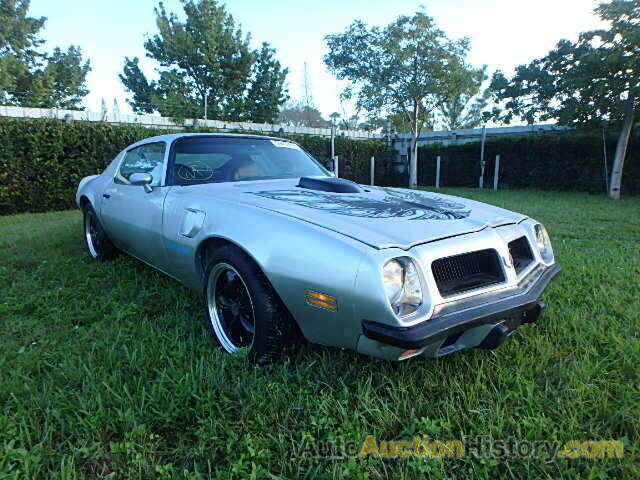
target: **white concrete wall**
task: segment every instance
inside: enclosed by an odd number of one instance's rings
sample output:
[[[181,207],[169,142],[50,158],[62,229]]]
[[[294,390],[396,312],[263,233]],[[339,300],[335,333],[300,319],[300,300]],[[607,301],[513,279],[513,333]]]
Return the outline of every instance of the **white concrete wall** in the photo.
[[[104,122],[112,124],[134,124],[159,128],[176,129],[183,129],[184,125],[176,125],[171,118],[154,115],[136,115],[118,114],[71,110],[33,108],[9,106],[0,106],[0,116],[16,118],[52,118],[77,121]],[[270,134],[305,134],[331,137],[331,128],[317,128],[299,127],[287,125],[254,123],[250,122],[230,122],[217,120],[187,119],[185,125],[192,126],[196,122],[197,126],[225,130],[242,130]],[[339,130],[338,135],[353,139],[378,139],[383,138],[380,134],[359,130]]]
[[[71,110],[31,108],[26,107],[0,106],[0,116],[16,118],[53,118],[79,121],[102,122],[113,124],[135,124],[145,126],[175,130],[183,129],[184,125],[176,125],[171,118],[154,115],[133,115]],[[332,131],[328,128],[319,128],[299,127],[287,125],[254,123],[250,122],[230,122],[218,120],[186,119],[185,125],[192,126],[196,122],[197,126],[225,130],[242,130],[273,135],[282,134],[305,134],[330,137]],[[469,130],[424,132],[420,135],[418,143],[421,146],[438,143],[446,145],[472,142],[481,140],[482,129],[473,129]],[[548,124],[538,125],[486,128],[486,137],[548,133],[560,133],[567,132],[568,128]],[[353,139],[369,139],[386,140],[386,135],[359,130],[339,130],[338,135]],[[394,149],[400,154],[405,155],[410,145],[411,134],[394,134],[391,138]]]

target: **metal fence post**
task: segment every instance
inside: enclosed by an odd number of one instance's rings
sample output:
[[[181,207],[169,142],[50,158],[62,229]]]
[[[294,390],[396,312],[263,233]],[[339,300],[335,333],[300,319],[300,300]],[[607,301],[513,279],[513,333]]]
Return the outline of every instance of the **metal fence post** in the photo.
[[[479,188],[482,189],[484,186],[484,177],[485,167],[484,154],[485,150],[486,132],[486,125],[484,125],[482,129],[481,140],[480,166]]]
[[[335,155],[337,156],[334,156],[334,174],[336,178],[339,178],[339,156]]]
[[[370,184],[372,187],[375,183],[375,157],[373,156],[371,156],[370,161]]]
[[[436,188],[440,188],[440,180],[441,162],[441,157],[439,156],[437,156],[436,161]]]
[[[499,171],[500,159],[500,155],[496,155],[494,167],[494,178],[493,187],[494,191],[498,191]]]

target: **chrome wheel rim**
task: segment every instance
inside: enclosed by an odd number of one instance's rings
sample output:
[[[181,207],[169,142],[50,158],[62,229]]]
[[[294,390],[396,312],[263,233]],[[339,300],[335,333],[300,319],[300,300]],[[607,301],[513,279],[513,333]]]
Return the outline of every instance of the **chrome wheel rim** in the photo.
[[[94,216],[89,211],[85,215],[85,233],[87,245],[90,255],[94,258],[98,257],[96,246],[97,242],[97,233],[98,235],[97,227]]]
[[[242,277],[234,267],[226,263],[221,263],[214,266],[210,273],[207,288],[207,304],[212,326],[223,348],[230,353],[235,353],[241,348],[249,347],[253,345],[255,330],[255,315],[252,300],[247,287]]]

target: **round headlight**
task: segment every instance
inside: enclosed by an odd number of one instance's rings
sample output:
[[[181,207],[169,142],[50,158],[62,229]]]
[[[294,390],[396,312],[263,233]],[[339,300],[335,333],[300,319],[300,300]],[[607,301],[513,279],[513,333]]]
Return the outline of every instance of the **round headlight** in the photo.
[[[383,266],[383,280],[385,291],[390,302],[393,302],[400,294],[403,287],[404,270],[402,264],[396,260],[390,260]]]
[[[549,239],[548,235],[544,226],[540,224],[536,224],[534,228],[535,228],[536,239],[537,247],[540,253],[544,256],[548,253],[550,245]]]
[[[544,262],[548,263],[553,261],[554,256],[549,236],[544,226],[538,223],[534,227],[534,231],[536,239],[536,245]]]
[[[399,316],[406,316],[415,312],[422,303],[423,297],[420,277],[417,268],[412,259],[405,257],[401,257],[387,262],[383,268],[383,280],[385,291],[393,311]]]

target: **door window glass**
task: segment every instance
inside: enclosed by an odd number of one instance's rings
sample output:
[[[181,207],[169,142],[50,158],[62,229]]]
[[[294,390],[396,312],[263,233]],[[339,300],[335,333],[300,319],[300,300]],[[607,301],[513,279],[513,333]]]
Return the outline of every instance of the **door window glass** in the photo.
[[[127,151],[115,179],[118,183],[129,184],[129,177],[134,173],[148,173],[152,175],[153,179],[151,186],[157,186],[161,185],[166,146],[165,142],[157,142],[143,145],[139,147]]]

